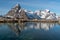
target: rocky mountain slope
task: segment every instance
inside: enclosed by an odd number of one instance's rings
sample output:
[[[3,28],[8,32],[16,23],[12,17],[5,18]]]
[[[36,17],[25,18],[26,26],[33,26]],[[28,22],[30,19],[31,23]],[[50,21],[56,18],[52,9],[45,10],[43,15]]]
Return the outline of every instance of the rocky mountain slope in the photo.
[[[55,19],[53,20],[57,19],[56,14],[55,13],[50,11],[50,10],[47,9],[43,10],[36,10],[35,12],[31,11],[27,11],[27,10],[21,8],[20,4],[16,4],[16,6],[11,9],[5,16],[6,17],[16,18],[29,19],[43,19],[41,18],[46,19]]]

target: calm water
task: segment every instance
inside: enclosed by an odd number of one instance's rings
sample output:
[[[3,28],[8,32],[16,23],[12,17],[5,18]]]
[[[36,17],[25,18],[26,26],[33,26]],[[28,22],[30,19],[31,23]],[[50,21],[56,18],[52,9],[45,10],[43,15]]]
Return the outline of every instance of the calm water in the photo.
[[[18,23],[20,24],[16,23],[0,23],[0,40],[60,40],[60,25],[56,23],[41,23],[31,22],[27,22],[25,23]]]

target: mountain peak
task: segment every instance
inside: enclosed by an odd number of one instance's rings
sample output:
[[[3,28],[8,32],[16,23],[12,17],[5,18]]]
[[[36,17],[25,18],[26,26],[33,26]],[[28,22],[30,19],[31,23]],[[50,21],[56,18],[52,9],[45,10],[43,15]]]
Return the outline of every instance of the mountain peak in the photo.
[[[16,6],[20,6],[19,2],[18,4],[17,2]]]
[[[22,9],[21,8],[20,4],[16,4],[14,8],[14,9],[18,10]]]
[[[44,9],[46,10],[44,11],[49,13],[51,11],[48,9]]]

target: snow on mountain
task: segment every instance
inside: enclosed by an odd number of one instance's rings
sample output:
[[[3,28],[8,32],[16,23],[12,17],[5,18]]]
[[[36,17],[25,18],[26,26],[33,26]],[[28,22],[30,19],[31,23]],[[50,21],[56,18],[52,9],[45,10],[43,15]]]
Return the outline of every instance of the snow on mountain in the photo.
[[[50,13],[50,10],[46,9],[45,8],[45,12]]]
[[[35,10],[35,12],[33,12],[40,16],[41,14],[40,10]]]
[[[55,19],[53,20],[57,19],[56,16],[57,15],[53,12],[50,12],[50,15],[45,19]]]
[[[50,14],[50,11],[47,9],[44,10],[40,12],[42,13],[40,14],[45,15]]]
[[[21,12],[21,9],[18,11]]]
[[[35,17],[31,14],[26,12],[26,14],[28,18],[29,19],[33,19]]]
[[[41,18],[45,18],[45,15],[42,15]]]
[[[41,18],[50,19],[56,19],[56,14],[54,12],[50,12],[50,10],[46,9],[42,11],[41,11],[40,15],[41,13]]]
[[[21,4],[16,4],[16,6],[11,9],[5,16],[7,17],[11,17],[12,19],[12,17],[17,18],[25,18],[26,20],[28,16],[29,19],[42,19],[40,18],[49,19],[57,19],[58,18],[54,12],[49,12],[51,11],[47,9],[43,10],[36,10],[33,12],[34,11],[29,11],[25,9],[22,9],[20,5]],[[23,17],[23,16],[24,16],[25,17]]]
[[[56,16],[57,21],[59,18],[59,16]]]
[[[38,15],[29,13],[30,12],[26,12],[26,14],[29,20],[30,19],[40,19],[40,17]]]
[[[35,12],[31,11],[27,11],[26,14],[27,15],[29,19],[36,19],[34,18],[39,19],[43,18],[46,19],[57,19],[56,14],[54,12],[50,12],[50,10],[46,9],[42,11],[40,10],[36,10]]]
[[[53,12],[50,12],[51,15],[55,16],[57,15]]]
[[[31,11],[28,11],[28,13],[33,14],[35,12]]]
[[[40,16],[41,14],[41,18],[45,18],[49,16],[50,14],[51,13],[47,13],[44,9],[44,11],[41,11]]]
[[[57,18],[55,16],[51,15],[45,19],[51,19],[55,20]]]
[[[23,10],[26,12],[27,12],[27,10]]]

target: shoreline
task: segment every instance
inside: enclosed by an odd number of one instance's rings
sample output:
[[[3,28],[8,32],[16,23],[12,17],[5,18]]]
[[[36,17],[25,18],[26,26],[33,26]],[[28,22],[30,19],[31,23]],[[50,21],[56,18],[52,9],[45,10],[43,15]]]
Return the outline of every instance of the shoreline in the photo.
[[[52,23],[56,23],[57,22],[58,23],[60,21],[56,20],[46,20],[42,19],[38,20],[32,19],[34,20],[24,19],[2,19],[1,18],[0,23],[12,23],[17,22],[15,23],[22,22],[41,22]]]

